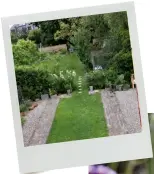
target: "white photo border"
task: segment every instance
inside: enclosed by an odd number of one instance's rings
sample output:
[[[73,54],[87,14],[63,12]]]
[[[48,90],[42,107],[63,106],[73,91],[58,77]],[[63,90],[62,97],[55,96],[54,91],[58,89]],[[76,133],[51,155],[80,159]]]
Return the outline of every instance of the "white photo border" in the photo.
[[[122,161],[145,158],[152,158],[152,151],[150,134],[148,118],[144,85],[141,62],[138,38],[136,22],[135,10],[133,2],[126,2],[124,3],[110,4],[106,5],[82,8],[73,9],[49,12],[42,13],[8,17],[2,18],[2,26],[4,39],[6,59],[9,83],[12,107],[13,116],[14,120],[14,125],[18,155],[19,165],[21,173],[25,173],[45,171],[47,170],[81,166],[103,163]],[[22,23],[41,21],[51,20],[65,18],[108,13],[115,12],[119,12],[122,11],[127,11],[131,43],[134,68],[135,75],[138,86],[138,89],[140,108],[142,123],[142,132],[140,133],[107,137],[84,140],[73,141],[69,142],[50,144],[40,145],[36,146],[24,147],[22,130],[20,118],[18,97],[17,93],[15,73],[14,69],[14,65],[10,35],[10,25]]]

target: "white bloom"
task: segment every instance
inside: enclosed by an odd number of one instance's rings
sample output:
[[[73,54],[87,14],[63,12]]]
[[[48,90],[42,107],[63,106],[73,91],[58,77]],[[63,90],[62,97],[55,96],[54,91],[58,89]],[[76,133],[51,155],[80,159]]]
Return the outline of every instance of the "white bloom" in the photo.
[[[65,78],[63,74],[60,74],[60,78],[66,79]]]
[[[64,74],[63,73],[63,71],[60,71],[60,75]]]
[[[52,75],[56,78],[57,78],[59,77],[55,74]]]
[[[72,74],[75,78],[76,75],[76,72],[74,71],[73,70]]]

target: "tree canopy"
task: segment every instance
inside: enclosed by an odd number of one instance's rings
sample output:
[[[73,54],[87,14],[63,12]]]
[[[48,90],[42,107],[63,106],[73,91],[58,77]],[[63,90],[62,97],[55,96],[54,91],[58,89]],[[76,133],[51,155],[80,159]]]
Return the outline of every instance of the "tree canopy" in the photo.
[[[22,39],[28,39],[33,41],[37,44],[42,43],[42,47],[61,44],[67,44],[67,51],[72,46],[80,58],[80,60],[84,63],[88,70],[93,68],[93,63],[101,65],[105,70],[110,68],[119,73],[125,74],[126,78],[129,78],[131,73],[133,72],[133,68],[130,39],[128,23],[127,16],[127,12],[115,12],[117,13],[112,13],[96,15],[85,16],[81,17],[61,19],[55,20],[44,21],[32,23],[34,25],[38,27],[38,29],[33,30],[29,32],[26,38],[25,37]],[[14,44],[20,37],[12,33],[11,37]],[[93,56],[93,61],[92,61],[92,54]]]

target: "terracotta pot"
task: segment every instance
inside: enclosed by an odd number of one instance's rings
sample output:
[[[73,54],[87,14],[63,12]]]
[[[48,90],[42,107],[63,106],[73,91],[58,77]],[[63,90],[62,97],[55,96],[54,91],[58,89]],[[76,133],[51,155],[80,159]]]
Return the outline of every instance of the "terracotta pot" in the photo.
[[[38,104],[37,103],[33,103],[32,106],[34,108],[38,106]]]
[[[38,106],[38,104],[37,103],[33,103],[31,107],[29,107],[29,110],[33,110],[34,108]]]
[[[20,112],[21,117],[22,116],[25,116],[25,112]]]

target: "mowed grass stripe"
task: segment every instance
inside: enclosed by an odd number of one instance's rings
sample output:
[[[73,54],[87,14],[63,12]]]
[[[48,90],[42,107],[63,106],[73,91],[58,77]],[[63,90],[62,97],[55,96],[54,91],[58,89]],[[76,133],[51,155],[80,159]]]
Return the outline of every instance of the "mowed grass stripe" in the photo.
[[[56,111],[55,119],[54,120],[48,138],[47,143],[65,142],[66,141],[77,140],[94,138],[108,136],[108,132],[104,114],[103,103],[102,105],[100,93],[94,94],[95,95],[90,95],[89,96],[88,91],[83,91],[82,95],[74,92],[71,98],[67,98],[61,99],[61,100]]]

